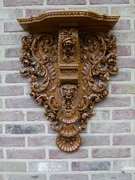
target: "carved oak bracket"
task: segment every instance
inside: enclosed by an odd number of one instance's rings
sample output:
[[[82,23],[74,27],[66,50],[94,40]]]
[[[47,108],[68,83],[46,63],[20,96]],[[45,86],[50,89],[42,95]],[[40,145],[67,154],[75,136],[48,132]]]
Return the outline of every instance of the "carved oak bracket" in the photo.
[[[81,139],[79,132],[87,127],[87,120],[92,116],[95,103],[100,101],[106,97],[108,93],[107,87],[109,76],[117,73],[118,69],[116,66],[116,37],[113,35],[107,35],[107,33],[115,24],[118,20],[120,16],[114,15],[112,16],[100,14],[91,11],[81,10],[66,10],[62,11],[49,11],[33,17],[16,19],[25,30],[29,31],[31,35],[22,38],[22,52],[20,58],[22,65],[20,72],[23,76],[28,76],[28,80],[30,84],[31,91],[30,94],[39,105],[43,104],[46,112],[45,114],[49,119],[52,129],[58,131],[58,135],[56,141],[57,146],[63,151],[70,152],[77,150],[81,143]]]

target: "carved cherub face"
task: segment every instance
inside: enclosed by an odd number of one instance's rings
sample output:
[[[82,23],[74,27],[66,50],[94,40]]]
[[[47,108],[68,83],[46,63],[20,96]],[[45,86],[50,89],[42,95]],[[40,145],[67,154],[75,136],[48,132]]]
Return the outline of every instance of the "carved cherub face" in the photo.
[[[66,98],[66,99],[70,99],[75,95],[77,88],[75,85],[68,84],[64,84],[66,85],[63,85],[61,91],[62,89],[62,96]]]

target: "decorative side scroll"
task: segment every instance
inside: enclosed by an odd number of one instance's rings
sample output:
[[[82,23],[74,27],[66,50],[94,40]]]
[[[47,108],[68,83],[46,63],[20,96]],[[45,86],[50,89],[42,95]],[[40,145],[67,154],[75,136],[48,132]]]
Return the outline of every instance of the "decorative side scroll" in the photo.
[[[91,32],[89,27],[82,31],[80,27],[81,27],[83,21],[78,19],[79,15],[81,16],[78,11],[78,15],[76,19],[77,23],[71,23],[70,25],[58,21],[56,27],[57,31],[54,33],[51,29],[48,33],[48,29],[44,29],[44,32],[33,33],[30,36],[22,38],[22,53],[20,57],[22,64],[22,68],[19,72],[24,76],[28,76],[28,80],[31,85],[31,90],[30,94],[39,105],[43,104],[45,109],[45,114],[50,122],[52,129],[57,131],[58,135],[56,141],[57,146],[62,150],[66,152],[71,152],[77,150],[81,144],[81,139],[79,132],[87,127],[88,120],[93,114],[94,104],[100,101],[106,97],[108,93],[107,87],[109,78],[110,75],[117,74],[118,70],[116,66],[116,59],[117,55],[116,50],[116,39],[114,35],[106,35],[106,32],[101,32],[99,27],[99,32],[95,31]],[[54,12],[58,15],[61,15],[58,10]],[[68,16],[64,19],[69,21]],[[30,21],[26,19],[25,23]],[[30,23],[30,32],[31,30],[31,21]],[[75,11],[67,11],[71,13]],[[96,14],[98,18],[101,16]],[[60,12],[65,14],[65,11]],[[83,14],[86,11],[82,11]],[[91,13],[89,10],[87,13]],[[33,30],[36,31],[37,28]],[[102,26],[101,21],[99,20]]]

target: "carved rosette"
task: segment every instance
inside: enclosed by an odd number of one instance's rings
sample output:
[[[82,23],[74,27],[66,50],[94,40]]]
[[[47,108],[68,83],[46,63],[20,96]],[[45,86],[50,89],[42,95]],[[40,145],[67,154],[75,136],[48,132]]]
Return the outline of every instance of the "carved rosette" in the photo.
[[[81,144],[81,139],[79,132],[87,127],[87,121],[93,114],[94,104],[105,98],[108,93],[108,89],[107,89],[109,77],[111,75],[117,74],[118,70],[116,66],[116,59],[117,55],[116,50],[116,37],[113,35],[107,36],[105,32],[100,33],[87,31],[89,30],[82,31],[81,28],[78,28],[76,23],[71,23],[69,26],[63,23],[56,33],[49,32],[43,33],[35,33],[30,36],[22,38],[22,52],[20,58],[22,65],[21,74],[28,77],[28,82],[29,80],[31,90],[30,94],[39,105],[43,104],[46,112],[45,114],[50,122],[52,129],[57,131],[58,135],[56,141],[57,146],[62,150],[66,152],[71,152],[77,150]]]

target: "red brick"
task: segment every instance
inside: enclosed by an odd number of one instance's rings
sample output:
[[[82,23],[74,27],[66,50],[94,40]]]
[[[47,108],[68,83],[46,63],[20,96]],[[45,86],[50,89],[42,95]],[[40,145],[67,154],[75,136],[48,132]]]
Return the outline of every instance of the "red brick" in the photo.
[[[28,17],[35,15],[38,15],[44,12],[45,11],[47,10],[45,9],[26,9],[25,12],[25,16]]]
[[[12,34],[8,35],[0,35],[0,38],[1,46],[4,45],[21,45],[21,40],[22,36],[18,34],[13,35],[15,34]]]
[[[24,31],[22,27],[20,26],[18,22],[5,22],[4,25],[4,32],[23,32]]]
[[[119,56],[131,56],[131,46],[118,45],[117,48],[117,52]]]
[[[110,141],[109,136],[105,136],[99,135],[101,136],[96,135],[98,136],[83,136],[82,139],[82,146],[98,146],[109,145],[110,143]]]
[[[19,57],[21,53],[21,52],[20,48],[9,48],[5,49],[5,57],[8,58],[18,57],[19,59]],[[21,69],[21,66],[20,67]]]
[[[47,0],[47,5],[85,5],[86,4],[86,0]]]
[[[0,100],[0,108],[4,107],[3,106],[3,102],[1,98]]]
[[[135,110],[134,109],[130,109],[128,110],[114,110],[112,113],[112,119],[117,120],[125,120],[123,119],[130,120],[135,120]]]
[[[105,174],[107,173],[104,173],[100,174],[92,174],[92,179],[90,180],[132,180],[132,175],[129,173],[109,173]]]
[[[114,161],[113,164],[113,169],[116,171],[135,171],[135,161],[133,160],[128,161],[130,160],[122,160],[120,161]]]
[[[16,19],[18,17],[23,17],[23,9],[9,9],[5,8],[7,9],[1,9],[0,12],[0,20],[7,20]],[[10,0],[8,1],[12,2]]]
[[[8,160],[9,159],[44,159],[45,157],[45,153],[43,149],[39,149],[37,150],[7,150],[6,152]]]
[[[45,121],[46,119],[46,118],[43,111],[28,111],[27,114],[27,121]]]
[[[109,161],[91,161],[87,162],[83,161],[78,161],[80,162],[72,162],[71,167],[72,165],[72,171],[99,171],[106,170],[110,170],[110,167],[111,165]]]
[[[2,112],[1,110],[0,115],[1,119],[0,120],[3,121],[24,121],[24,116],[23,112],[19,111],[6,111]]]
[[[3,153],[3,149],[0,149],[0,158],[1,160],[4,156]]]
[[[0,137],[0,147],[24,147],[25,145],[25,138],[23,137]]]
[[[102,4],[129,4],[129,0],[99,0],[101,1],[97,0],[89,0],[89,1],[91,5]]]
[[[5,104],[6,108],[38,108],[39,107],[35,101],[30,97],[28,98],[10,98],[5,100]]]
[[[32,137],[28,138],[28,146],[30,146],[34,147],[35,145],[35,147],[40,146],[55,146],[56,148],[56,142],[55,144],[56,137],[50,136],[40,136],[38,137]]]
[[[49,152],[49,158],[52,159],[63,159],[78,158],[88,158],[88,150],[82,149],[80,149],[74,152],[70,153],[62,152],[64,151],[50,149]]]
[[[8,134],[32,134],[45,133],[45,128],[43,124],[15,124],[11,125],[13,124],[9,124],[5,126],[5,132]]]
[[[109,12],[109,8],[106,6],[89,6],[89,9],[92,11],[102,14],[108,14]]]
[[[90,123],[90,132],[93,133],[119,133],[130,132],[130,123]]]
[[[119,20],[116,24],[112,29],[115,30],[130,30],[131,26],[130,28],[130,20]]]
[[[126,70],[127,71],[123,71],[119,70],[118,74],[114,76],[111,76],[110,79],[112,81],[130,81],[131,79],[131,72]],[[118,61],[119,63],[119,60]]]
[[[26,172],[26,164],[23,162],[0,162],[0,168],[1,172]]]
[[[7,0],[3,0],[3,3],[4,7],[17,6],[30,6],[34,5],[32,6],[39,5],[43,5],[43,0],[37,0],[39,1],[35,0],[28,0],[30,1],[26,0],[21,1],[23,0],[13,0],[15,1]]]
[[[46,175],[44,174],[28,174],[24,173],[26,174],[14,174],[8,175],[8,179],[6,180],[23,180],[21,179],[28,180],[47,180],[46,177]]]
[[[3,128],[1,124],[0,125],[0,134],[4,133],[3,132]]]
[[[29,171],[32,172],[57,172],[61,171],[60,172],[64,171],[68,171],[68,162],[62,161],[53,161],[55,162],[51,161],[52,162],[47,161],[43,161],[41,162],[30,162],[29,165]]]
[[[121,107],[130,106],[131,105],[131,101],[130,97],[109,97],[107,98],[106,98],[103,100],[99,102],[94,106],[98,107]]]
[[[116,149],[112,148],[104,148],[100,149],[102,148],[99,149],[95,148],[97,149],[92,149],[92,157],[95,158],[122,158],[131,157],[131,149],[129,148],[121,149],[123,148],[116,148],[118,149],[114,148]]]
[[[123,17],[134,17],[135,15],[135,10],[134,6],[114,6],[116,7],[111,7],[111,12],[112,16],[114,14],[120,14],[122,18]],[[129,35],[128,32],[127,34]],[[122,1],[123,3],[123,0]]]
[[[111,87],[111,93],[114,94],[135,94],[135,85],[129,84],[125,84],[127,83],[123,84],[112,84]]]
[[[24,95],[24,87],[22,86],[1,86],[0,89],[0,96],[17,96]]]
[[[52,130],[50,123],[48,126],[48,134],[56,134],[58,133],[54,130]]]
[[[2,126],[0,123],[0,133],[1,135],[3,131]]]
[[[0,61],[0,70],[6,71],[7,70],[11,70],[9,71],[14,70],[20,70],[21,65],[20,61]]]
[[[125,58],[118,58],[118,67],[121,68],[135,68],[135,59],[133,58],[127,58],[123,57]]]
[[[114,136],[113,139],[113,145],[135,145],[135,135],[117,135],[119,136]]]
[[[50,180],[61,180],[59,179],[64,180],[88,180],[88,175],[84,174],[53,174],[50,176]]]
[[[125,32],[121,32],[123,31],[119,32],[115,32],[115,36],[117,37],[117,43],[135,43],[135,33],[132,31],[127,32],[129,33]]]
[[[5,82],[8,83],[27,83],[27,78],[25,78],[18,73],[14,73],[16,74],[6,74],[5,78]]]
[[[40,9],[35,8],[37,9],[26,9],[25,12],[25,16],[28,17],[32,16],[35,15],[33,16],[38,15],[46,11],[53,10],[64,10],[64,8],[60,7],[56,7],[55,5],[53,9],[53,7],[49,8],[44,7],[46,8],[43,9],[39,8]]]
[[[99,111],[94,110],[94,114],[91,118],[91,120],[100,120],[105,119],[103,120],[108,120],[110,116],[110,111],[104,110],[97,110]]]

